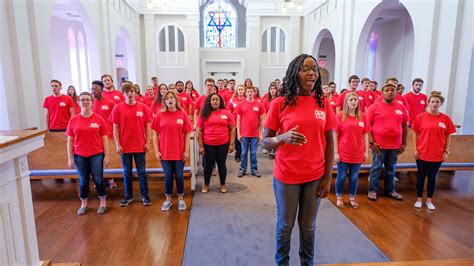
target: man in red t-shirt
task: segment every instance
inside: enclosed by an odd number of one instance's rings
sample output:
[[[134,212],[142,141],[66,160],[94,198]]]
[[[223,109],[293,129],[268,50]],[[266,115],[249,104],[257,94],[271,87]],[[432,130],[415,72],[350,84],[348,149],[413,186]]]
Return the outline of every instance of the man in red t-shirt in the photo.
[[[361,81],[362,86],[366,96],[365,97],[366,108],[370,107],[370,105],[372,105],[375,100],[375,96],[372,91],[370,87],[370,79],[366,78],[363,78]]]
[[[153,91],[154,95],[158,95],[157,94],[159,90],[159,85],[158,78],[155,76],[154,75],[151,79],[153,87]]]
[[[193,121],[194,123],[194,127],[196,127],[196,124],[199,116],[201,112],[202,107],[204,104],[207,96],[211,94],[217,93],[217,89],[215,86],[215,80],[211,78],[207,78],[205,81],[205,87],[206,93],[200,96],[199,97],[195,102],[194,107],[194,117]]]
[[[250,145],[251,174],[257,177],[261,177],[261,175],[258,171],[257,162],[257,154],[256,156],[259,141],[263,139],[262,132],[263,122],[265,111],[261,103],[255,101],[255,88],[252,86],[247,86],[245,89],[246,100],[242,101],[235,110],[237,117],[237,134],[242,146],[241,163],[238,177],[241,177],[246,174],[247,166],[247,156]]]
[[[149,150],[151,135],[150,127],[151,121],[151,116],[148,108],[145,104],[136,101],[135,97],[136,93],[133,83],[128,82],[121,86],[127,100],[116,105],[111,114],[109,120],[113,122],[114,137],[117,153],[121,156],[124,174],[124,197],[120,203],[120,207],[124,207],[133,201],[132,176],[132,160],[134,159],[138,174],[143,205],[146,206],[152,204],[148,195],[148,183],[146,173],[146,154]]]
[[[114,88],[112,76],[109,74],[106,74],[102,75],[101,80],[104,84],[103,96],[113,101],[117,104],[124,101],[126,99],[125,98],[122,92],[117,90]]]
[[[189,94],[185,92],[184,85],[185,84],[181,81],[177,81],[175,84],[176,88],[176,93],[177,95],[180,99],[181,108],[187,113],[191,120],[192,118],[193,120],[193,107],[194,103],[193,100]]]
[[[357,90],[357,89],[359,85],[360,78],[356,75],[351,75],[348,80],[349,84],[349,88],[338,96],[338,98],[336,104],[336,114],[337,114],[342,111],[345,95],[350,91],[357,93],[359,97],[359,107],[362,112],[365,112],[366,108],[366,104],[365,97],[366,97],[365,92],[361,90]]]
[[[378,196],[378,181],[382,171],[382,165],[385,165],[385,178],[384,182],[385,194],[397,200],[403,200],[403,197],[395,191],[395,167],[398,155],[404,152],[406,144],[407,128],[408,115],[406,110],[403,105],[395,101],[396,89],[395,85],[388,83],[382,87],[382,94],[383,100],[375,102],[367,111],[367,121],[373,130],[369,133],[369,142],[372,150],[373,160],[369,175],[370,179],[370,186],[368,196],[369,200],[377,200]]]
[[[108,123],[108,133],[109,131],[108,137],[113,140],[113,124],[109,120],[110,115],[115,105],[114,101],[107,98],[103,97],[103,91],[104,83],[98,80],[92,81],[91,90],[92,96],[94,97],[94,101],[92,111],[97,114],[103,117]]]
[[[376,99],[382,95],[381,91],[376,89],[378,85],[377,81],[373,80],[371,80],[370,83],[370,89],[375,97],[374,99],[374,103]]]
[[[67,126],[70,119],[75,113],[74,108],[76,105],[71,97],[61,94],[62,85],[60,81],[54,79],[50,81],[50,84],[53,94],[49,96],[44,99],[43,107],[46,111],[45,116],[46,128],[51,132],[55,132],[66,131]]]
[[[412,82],[412,91],[409,92],[402,97],[406,100],[406,101],[409,107],[408,109],[409,115],[409,124],[407,125],[411,126],[417,115],[424,112],[427,105],[427,97],[425,94],[421,93],[423,86],[424,81],[420,78],[415,78]]]

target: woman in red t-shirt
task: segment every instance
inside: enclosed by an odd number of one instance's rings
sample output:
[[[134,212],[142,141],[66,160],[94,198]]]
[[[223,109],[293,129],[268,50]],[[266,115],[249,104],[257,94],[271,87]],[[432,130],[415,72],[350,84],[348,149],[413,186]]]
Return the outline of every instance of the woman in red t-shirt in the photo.
[[[150,112],[151,112],[153,119],[159,111],[163,108],[163,101],[165,93],[168,91],[168,88],[166,84],[161,84],[160,83],[158,92],[155,98],[154,102],[150,108]]]
[[[226,161],[227,153],[232,153],[234,149],[235,131],[235,121],[231,112],[225,108],[224,101],[220,95],[216,94],[212,94],[207,96],[207,97],[197,122],[197,137],[199,145],[199,151],[201,155],[203,155],[205,161],[204,176],[205,183],[202,189],[202,193],[208,193],[210,181],[214,165],[217,164],[220,181],[220,192],[223,193],[228,192],[225,184],[227,173]]]
[[[358,95],[354,92],[350,92],[345,95],[343,106],[343,110],[337,116],[338,125],[335,129],[335,158],[338,170],[335,187],[337,200],[336,205],[340,208],[344,208],[344,204],[342,198],[344,184],[346,175],[349,169],[349,205],[356,210],[359,206],[355,200],[357,192],[359,172],[361,165],[368,157],[368,134],[370,127],[366,120],[365,116],[359,109],[359,100]]]
[[[151,127],[154,132],[154,147],[157,160],[161,160],[165,178],[165,193],[166,199],[162,205],[161,210],[168,211],[172,205],[171,199],[173,192],[173,177],[176,176],[176,183],[178,198],[178,208],[181,212],[186,209],[186,204],[184,200],[184,179],[183,172],[185,163],[189,156],[189,144],[190,134],[192,130],[192,126],[187,114],[181,109],[178,96],[172,91],[167,91],[164,96],[164,105],[162,110],[158,112],[153,121]]]
[[[432,200],[435,188],[437,175],[442,162],[448,158],[450,143],[450,135],[456,132],[455,126],[449,116],[439,111],[440,107],[444,102],[444,98],[439,91],[433,91],[428,99],[428,104],[427,111],[418,115],[415,119],[412,126],[412,136],[415,156],[418,170],[416,187],[417,195],[417,202],[413,205],[417,208],[422,208],[422,199],[426,175],[428,177],[427,188],[427,195],[426,206],[431,210],[436,210]]]
[[[78,100],[79,100],[74,86],[70,85],[67,90],[67,95],[71,97],[75,104],[74,106],[74,110],[75,114],[77,114],[81,112],[81,108],[80,108]]]
[[[96,213],[103,214],[107,211],[106,204],[106,190],[103,175],[103,168],[109,165],[108,144],[108,139],[107,135],[109,130],[107,123],[103,117],[92,112],[93,98],[91,94],[87,92],[82,92],[79,97],[81,112],[70,119],[66,132],[68,138],[67,143],[68,165],[72,169],[75,163],[79,178],[79,185],[81,205],[77,212],[78,215],[83,215],[88,211],[87,202],[88,204],[90,175],[92,175],[100,201],[100,205]]]
[[[245,87],[243,84],[239,84],[241,85],[238,85],[232,97],[227,105],[228,110],[233,114],[234,121],[238,120],[237,119],[237,114],[235,114],[235,110],[238,105],[239,104],[243,101],[245,100]],[[237,136],[237,134],[235,134],[234,142],[235,144],[235,153],[234,157],[236,162],[240,162],[241,160],[241,156],[242,152],[241,143]]]
[[[286,72],[280,92],[280,96],[272,102],[265,122],[263,146],[268,149],[276,149],[273,185],[277,205],[276,252],[275,256],[276,264],[289,264],[289,255],[291,235],[297,212],[300,232],[300,259],[302,264],[313,265],[314,256],[315,226],[318,207],[321,199],[326,197],[330,189],[334,150],[333,129],[336,125],[335,115],[324,96],[321,87],[321,79],[316,59],[312,55],[302,54],[294,59],[290,64]],[[277,136],[277,132],[283,133]]]
[[[263,105],[265,109],[265,111],[267,114],[270,107],[270,103],[278,96],[276,84],[277,83],[271,82],[268,90],[267,96],[263,101]],[[268,157],[271,161],[272,160],[275,158],[275,150],[273,149],[269,151],[267,149],[263,148],[262,147],[262,151],[265,155],[266,154],[268,153]]]
[[[192,82],[193,81],[189,80],[185,83],[185,88],[187,93],[192,97],[193,101],[196,101],[199,97],[200,95],[194,87]],[[188,91],[189,89],[189,93]]]

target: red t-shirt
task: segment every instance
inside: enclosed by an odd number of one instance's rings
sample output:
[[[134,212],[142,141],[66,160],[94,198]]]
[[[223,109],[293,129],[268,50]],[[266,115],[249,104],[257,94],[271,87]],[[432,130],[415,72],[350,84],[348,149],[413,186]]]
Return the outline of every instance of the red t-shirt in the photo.
[[[75,103],[74,108],[74,112],[75,114],[79,114],[81,111],[80,107],[78,103],[79,102],[74,101],[73,97],[71,96],[70,96],[74,103]],[[77,98],[79,98],[78,96]]]
[[[177,92],[177,95],[180,99],[180,105],[183,110],[189,115],[190,115],[189,111],[189,107],[191,106],[191,110],[193,110],[193,106],[194,102],[190,95],[189,94],[183,91],[182,93]]]
[[[163,108],[163,103],[159,103],[157,104],[152,104],[152,105],[149,110],[150,110],[150,112],[152,116],[153,119],[159,111]]]
[[[344,122],[342,118],[344,113],[340,112],[337,116],[337,120],[338,124],[335,129],[338,139],[338,152],[340,156],[340,159],[342,162],[355,164],[363,163],[364,161],[365,146],[364,143],[364,134],[366,134],[370,131],[370,127],[366,120],[364,113],[359,121],[355,116],[349,116],[349,114]]]
[[[420,114],[416,117],[412,126],[412,130],[417,134],[416,148],[419,153],[419,158],[424,161],[437,162],[441,162],[445,149],[446,137],[456,132],[455,126],[450,118],[446,114],[442,113],[436,116],[426,112]]]
[[[372,91],[375,96],[376,99],[375,100],[379,98],[381,95],[382,97],[382,92],[378,90],[374,90],[376,91]]]
[[[155,100],[155,97],[145,96],[144,99],[143,103],[144,103],[149,107],[151,107],[153,104]]]
[[[374,102],[376,100],[376,96],[374,94],[371,90],[367,90],[369,91],[364,91],[366,96],[365,99],[366,106],[367,108],[371,106]]]
[[[74,154],[84,157],[88,157],[104,152],[103,142],[102,137],[109,133],[109,128],[104,118],[96,113],[92,113],[90,117],[86,118],[79,114],[72,117],[69,123],[67,128],[66,135],[74,138],[73,144]]]
[[[328,101],[334,112],[336,112],[337,102],[337,101],[339,97],[335,94],[333,94],[332,97],[328,98]]]
[[[201,95],[195,102],[194,106],[194,110],[197,111],[198,115],[200,115],[201,111],[202,108],[205,102],[207,96],[205,95]]]
[[[117,104],[121,102],[125,101],[125,97],[121,91],[115,89],[109,92],[104,89],[103,92],[103,97],[107,98],[113,101]]]
[[[235,122],[237,119],[237,114],[235,112],[236,107],[243,101],[246,99],[244,98],[242,98],[240,99],[236,97],[234,97],[230,99],[227,105],[227,109],[233,114]]]
[[[183,160],[183,156],[185,149],[185,135],[192,130],[192,125],[186,113],[180,109],[174,112],[166,111],[168,112],[158,112],[153,121],[151,127],[159,136],[159,151],[160,151],[162,160]]]
[[[416,95],[412,92],[407,92],[403,97],[407,103],[409,107],[408,109],[409,113],[409,125],[412,125],[414,120],[417,115],[424,112],[427,105],[427,97],[424,93],[420,93]]]
[[[43,104],[43,108],[48,109],[49,113],[49,129],[56,130],[64,130],[67,128],[69,120],[71,117],[70,110],[71,106],[73,109],[76,105],[70,96],[63,95],[57,96],[49,95],[51,96],[46,97]]]
[[[392,104],[388,104],[383,101],[376,101],[368,110],[366,114],[368,123],[371,127],[374,140],[382,149],[399,149],[402,143],[402,136],[403,130],[402,123],[408,121],[408,115],[406,110],[403,105],[395,101],[392,102]]]
[[[288,106],[282,111],[280,111],[284,104],[285,97],[278,97],[271,103],[269,111],[265,121],[265,127],[275,131],[285,133],[291,129],[298,125],[297,131],[306,137],[307,143],[300,146],[286,143],[280,145],[276,150],[274,173],[275,178],[286,184],[300,184],[316,180],[320,178],[324,175],[324,157],[326,144],[325,137],[325,132],[334,128],[337,122],[334,113],[327,100],[324,100],[324,107],[320,108],[317,104],[312,96],[297,96],[295,106]]]
[[[195,88],[194,90],[193,88],[192,93],[191,91],[194,101],[198,99],[197,98],[201,97],[200,96],[200,95]]]
[[[365,99],[366,95],[364,91],[360,90],[357,90],[356,93],[359,97],[359,110],[363,112],[366,107],[366,104]],[[342,111],[346,94],[351,91],[349,90],[346,91],[337,97],[336,107],[340,107]]]
[[[404,97],[398,94],[397,93],[394,99],[395,102],[397,102],[405,107],[405,110],[406,108],[408,113],[409,106],[408,103]],[[376,100],[376,102],[378,102],[383,101],[383,97],[378,97]]]
[[[218,93],[223,99],[225,104],[226,103],[229,101],[231,94],[228,93],[232,93],[230,89],[221,89],[223,90],[219,90]]]
[[[109,121],[110,114],[111,114],[115,104],[112,100],[105,98],[100,99],[102,100],[94,100],[93,107],[92,109],[94,113],[98,114],[103,117],[106,121]],[[108,136],[109,138],[113,138],[113,123],[109,122],[108,122],[109,130]]]
[[[235,114],[240,116],[240,137],[259,137],[259,120],[260,116],[265,114],[265,110],[261,103],[256,101],[250,102],[245,100],[238,104],[235,110]]]
[[[203,140],[205,144],[214,146],[218,146],[226,144],[230,141],[230,135],[229,126],[235,126],[235,121],[233,116],[229,110],[225,109],[221,109],[212,111],[210,115],[205,121],[200,115],[196,126],[204,130],[203,135]]]
[[[109,118],[111,122],[118,125],[119,129],[120,144],[122,147],[124,153],[141,153],[145,152],[144,147],[146,143],[146,125],[151,122],[151,116],[147,106],[141,102],[137,102],[133,105],[129,105],[125,102],[121,102],[115,106]]]

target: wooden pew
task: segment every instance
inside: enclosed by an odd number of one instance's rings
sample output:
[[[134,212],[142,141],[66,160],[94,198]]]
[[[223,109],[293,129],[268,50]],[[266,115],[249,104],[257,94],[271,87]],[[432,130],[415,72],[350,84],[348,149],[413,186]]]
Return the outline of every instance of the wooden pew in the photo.
[[[68,169],[67,162],[67,136],[65,136],[64,132],[47,132],[45,138],[45,143],[44,147],[33,152],[28,155],[29,166],[31,171],[31,175],[30,179],[34,180],[41,179],[59,179],[68,178],[77,179],[78,177],[75,169]],[[112,140],[109,140],[109,144],[110,166],[104,169],[106,179],[107,178],[121,177],[123,173],[121,160],[119,155],[115,152],[115,146]],[[155,152],[152,146],[150,150],[146,156],[147,175],[163,177],[161,164],[155,157]],[[185,164],[185,177],[189,177],[193,175],[194,171],[191,168],[191,159],[188,159]],[[192,134],[192,138],[190,146],[194,148],[194,134]]]

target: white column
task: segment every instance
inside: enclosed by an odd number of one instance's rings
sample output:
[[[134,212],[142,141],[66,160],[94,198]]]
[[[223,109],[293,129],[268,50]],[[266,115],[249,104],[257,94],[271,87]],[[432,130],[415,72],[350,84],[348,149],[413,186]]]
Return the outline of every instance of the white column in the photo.
[[[43,146],[44,134],[26,139],[18,143],[12,144],[7,146],[3,145],[0,146],[0,265],[39,265],[39,256],[31,191],[27,155],[30,152]]]
[[[247,34],[246,38],[247,44],[247,51],[246,70],[245,77],[248,77],[252,79],[253,83],[260,87],[259,85],[260,75],[260,54],[261,49],[260,26],[260,16],[251,16],[247,15]]]
[[[185,52],[187,60],[188,69],[187,71],[188,75],[187,79],[191,80],[196,88],[201,88],[204,80],[200,80],[200,52],[199,29],[200,25],[199,20],[199,14],[194,14],[192,15],[187,15],[187,20],[185,26]]]
[[[156,34],[157,34],[155,26],[155,16],[152,14],[144,14],[145,37],[145,52],[146,56],[145,60],[146,64],[146,80],[149,84],[151,77],[157,75],[157,60],[156,56],[157,44],[156,42],[157,38]]]
[[[291,16],[290,19],[290,25],[289,30],[290,28],[289,37],[289,54],[290,56],[289,61],[293,60],[296,57],[301,53],[300,48],[300,24],[301,26],[300,20],[300,16]]]

